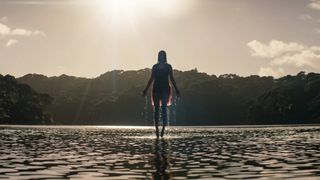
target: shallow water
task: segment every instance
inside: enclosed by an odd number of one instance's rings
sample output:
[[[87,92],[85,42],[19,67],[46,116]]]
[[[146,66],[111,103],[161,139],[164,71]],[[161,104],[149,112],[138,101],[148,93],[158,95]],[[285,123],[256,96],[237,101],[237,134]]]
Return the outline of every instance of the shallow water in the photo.
[[[48,127],[26,126],[0,126],[0,179],[98,179],[218,179],[240,179],[247,178],[262,179],[305,178],[317,179],[320,174],[320,126],[272,127],[174,127],[170,127],[169,131],[165,138],[159,139],[154,138],[152,128],[136,127],[84,127],[76,126]]]

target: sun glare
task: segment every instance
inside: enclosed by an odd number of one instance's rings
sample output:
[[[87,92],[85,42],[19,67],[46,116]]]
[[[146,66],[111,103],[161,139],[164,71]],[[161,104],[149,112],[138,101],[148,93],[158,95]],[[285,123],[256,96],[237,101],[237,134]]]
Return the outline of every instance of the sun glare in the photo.
[[[181,13],[181,10],[184,10],[191,6],[190,5],[191,0],[97,0],[95,1],[101,10],[102,10],[108,15],[115,16],[115,15],[120,17],[123,16],[133,16],[131,17],[141,16],[145,15],[147,12],[150,13],[154,13],[160,16],[171,16],[176,14]]]
[[[110,12],[120,13],[127,12],[135,10],[139,6],[135,7],[135,5],[138,5],[134,2],[136,1],[130,0],[103,0],[105,1],[100,1],[101,3],[99,4],[105,11]]]

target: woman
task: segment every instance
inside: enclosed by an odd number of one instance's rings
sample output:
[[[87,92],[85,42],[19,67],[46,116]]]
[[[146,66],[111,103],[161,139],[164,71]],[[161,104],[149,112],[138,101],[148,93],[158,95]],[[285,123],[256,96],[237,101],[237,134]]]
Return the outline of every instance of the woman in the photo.
[[[167,63],[166,52],[162,50],[158,53],[158,63],[154,65],[153,64],[151,76],[146,87],[143,91],[143,95],[146,96],[148,89],[152,82],[153,82],[152,94],[152,98],[154,106],[154,117],[157,139],[159,136],[159,130],[158,126],[159,122],[159,111],[161,105],[163,126],[160,136],[163,137],[165,129],[165,127],[167,124],[167,104],[170,104],[171,91],[171,87],[169,83],[169,77],[176,91],[177,96],[181,96],[173,76],[172,66],[171,65]]]

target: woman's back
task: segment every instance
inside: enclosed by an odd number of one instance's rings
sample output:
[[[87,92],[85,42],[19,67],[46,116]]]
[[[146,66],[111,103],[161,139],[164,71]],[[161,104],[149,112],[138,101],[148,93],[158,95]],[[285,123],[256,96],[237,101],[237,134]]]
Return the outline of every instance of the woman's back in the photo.
[[[166,63],[162,64],[163,63],[157,63],[152,67],[152,71],[154,79],[154,83],[153,86],[154,90],[166,90],[169,86],[169,75],[172,70],[172,69],[171,65]]]
[[[171,82],[176,90],[177,96],[180,96],[180,93],[176,85],[175,81],[173,77],[172,66],[169,64],[167,64],[166,52],[162,50],[158,52],[158,63],[152,66],[152,73],[150,78],[146,87],[142,92],[144,96],[146,96],[148,88],[150,87],[151,83],[153,83],[152,99],[152,103],[154,106],[154,119],[156,131],[156,136],[159,137],[159,134],[162,138],[164,134],[165,127],[167,124],[167,106],[170,105],[172,94],[171,88],[169,84],[169,76],[171,81]],[[163,122],[163,127],[160,135],[159,132],[158,126],[159,118],[159,109],[161,106],[162,115],[161,115]]]

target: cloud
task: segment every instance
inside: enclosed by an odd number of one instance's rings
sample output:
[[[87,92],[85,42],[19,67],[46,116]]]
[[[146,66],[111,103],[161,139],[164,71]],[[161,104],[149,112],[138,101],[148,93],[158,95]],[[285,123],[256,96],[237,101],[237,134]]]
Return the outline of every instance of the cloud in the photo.
[[[15,29],[11,31],[11,35],[15,35],[26,36],[30,36],[34,35],[35,36],[40,35],[45,36],[45,33],[37,30],[33,31],[19,28],[18,28],[16,29]]]
[[[20,28],[11,29],[11,28],[4,24],[0,23],[0,36],[4,37],[9,36],[37,36],[42,35],[40,36],[45,36],[45,33],[41,31],[37,30],[31,30]]]
[[[15,29],[11,31],[11,34],[14,35],[28,36],[32,35],[32,31],[24,29],[23,29],[17,28],[19,29]]]
[[[304,45],[294,42],[284,42],[276,40],[272,40],[267,44],[262,43],[256,40],[254,40],[246,44],[250,49],[251,56],[269,59],[269,65],[274,67],[278,67],[277,71],[269,67],[261,67],[259,71],[259,75],[271,75],[277,77],[284,74],[283,65],[290,66],[301,69],[303,67],[312,68],[320,71],[320,46],[308,46]]]
[[[12,38],[10,37],[16,37],[21,36],[25,37],[34,36],[45,36],[47,35],[43,32],[38,30],[30,30],[22,28],[15,28],[13,29],[6,25],[0,22],[0,38],[10,38],[7,42],[8,43],[4,44],[5,47],[9,47],[13,45],[18,43],[18,40]]]
[[[275,70],[269,67],[261,67],[259,71],[259,76],[267,76],[280,77],[285,75],[284,70],[283,68],[279,68]]]
[[[283,65],[287,64],[288,65],[292,65],[296,67],[311,67],[315,69],[320,69],[320,47],[312,47],[310,48],[309,48],[293,54],[289,54],[279,57],[276,58],[271,61],[271,65]]]
[[[287,53],[299,51],[303,50],[305,48],[304,46],[297,43],[292,42],[290,43],[285,43],[281,41],[275,40],[270,41],[269,44],[264,44],[256,40],[250,41],[252,42],[247,43],[247,45],[250,49],[250,54],[253,56],[265,58],[272,58],[280,56]]]
[[[13,45],[18,43],[18,40],[14,39],[9,39],[5,46],[8,47],[12,46]]]
[[[311,0],[309,4],[308,3],[308,7],[316,10],[320,10],[320,0]]]
[[[10,34],[11,31],[9,27],[6,25],[0,23],[0,35],[3,36],[8,36],[6,35]]]

